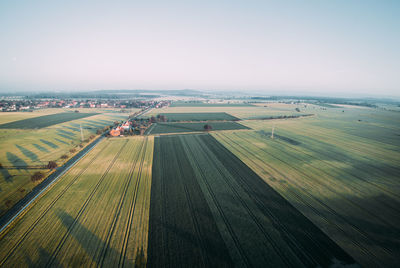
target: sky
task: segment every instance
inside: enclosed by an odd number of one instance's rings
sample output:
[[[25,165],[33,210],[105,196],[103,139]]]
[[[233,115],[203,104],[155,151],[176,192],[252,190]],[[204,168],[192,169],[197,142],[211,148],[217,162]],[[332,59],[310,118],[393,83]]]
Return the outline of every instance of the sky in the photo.
[[[199,1],[151,1],[117,1],[1,0],[0,5],[0,91],[66,91],[112,89],[186,89],[255,91],[276,93],[285,92],[333,94],[355,94],[381,96],[400,96],[400,1],[370,0],[294,1],[234,1],[205,0]]]

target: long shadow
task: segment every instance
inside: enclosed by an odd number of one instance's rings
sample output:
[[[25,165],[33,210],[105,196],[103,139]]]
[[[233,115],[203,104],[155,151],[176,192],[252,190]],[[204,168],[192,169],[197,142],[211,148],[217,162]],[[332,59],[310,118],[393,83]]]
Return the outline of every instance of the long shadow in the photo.
[[[73,131],[78,132],[80,131],[80,129],[75,127],[63,126],[66,128]]]
[[[12,177],[9,173],[8,170],[3,167],[0,167],[0,171],[6,182],[11,182],[13,181]],[[1,188],[0,191],[1,193]]]
[[[70,136],[69,136],[59,133],[57,133],[57,135],[64,138],[69,140],[73,140],[75,138]]]
[[[70,144],[60,139],[56,138],[55,139],[55,140],[61,143],[68,145],[70,145]],[[58,149],[58,146],[57,147]]]
[[[59,146],[49,141],[42,139],[40,139],[41,142],[45,144],[54,149],[59,148]]]
[[[62,210],[57,211],[57,216],[60,220],[64,226],[68,228],[74,224],[75,226],[69,234],[70,235],[75,238],[75,239],[98,266],[100,265],[98,257],[93,249],[94,249],[94,245],[97,245],[97,248],[102,248],[107,247],[106,253],[107,263],[111,263],[118,264],[120,260],[121,253],[113,248],[107,246],[107,243],[100,238],[81,224],[82,223],[76,222],[74,223],[75,219],[70,215]],[[137,265],[133,263],[128,259],[124,258],[124,266],[131,267],[137,267]],[[142,256],[138,256],[140,260],[143,262],[141,259]],[[79,260],[73,260],[76,261],[79,263]]]
[[[13,166],[18,169],[26,169],[27,165],[27,163],[16,155],[12,153],[8,152],[7,151],[6,155],[9,162],[12,163]]]
[[[49,152],[49,150],[42,146],[38,144],[33,144],[34,148],[35,147],[42,152]]]
[[[69,136],[74,136],[77,134],[75,133],[61,129],[58,129],[58,132]]]
[[[27,267],[43,267],[45,266],[47,261],[51,256],[46,250],[41,247],[38,250],[39,254],[38,259],[35,261],[33,261],[29,255],[25,255],[25,262],[27,265]],[[62,267],[64,266],[60,263],[56,261],[54,262],[52,267]]]
[[[34,153],[27,149],[22,146],[18,145],[15,146],[23,153],[21,154],[23,154],[30,159],[35,162],[39,161],[39,160],[38,156]]]

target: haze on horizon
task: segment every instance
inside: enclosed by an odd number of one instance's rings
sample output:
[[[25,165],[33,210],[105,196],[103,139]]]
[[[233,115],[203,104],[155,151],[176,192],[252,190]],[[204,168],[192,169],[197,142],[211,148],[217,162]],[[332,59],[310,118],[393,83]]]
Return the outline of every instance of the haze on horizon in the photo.
[[[400,1],[175,1],[26,1],[2,0],[0,6],[0,91],[126,89],[201,89],[230,90],[311,92],[329,94],[351,93],[356,94],[400,96]]]

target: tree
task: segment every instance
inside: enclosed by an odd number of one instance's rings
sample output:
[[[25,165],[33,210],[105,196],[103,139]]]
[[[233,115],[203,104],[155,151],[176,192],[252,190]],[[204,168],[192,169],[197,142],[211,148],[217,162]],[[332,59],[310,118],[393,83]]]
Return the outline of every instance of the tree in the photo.
[[[153,115],[150,119],[151,123],[155,123],[156,121],[156,119]]]
[[[299,108],[295,108],[296,111],[299,112],[300,112],[300,109]]]
[[[42,172],[38,171],[36,172],[31,176],[31,180],[34,182],[38,181],[44,178],[44,174]]]
[[[204,130],[206,131],[210,131],[212,128],[212,126],[208,124],[204,125]]]
[[[49,161],[47,165],[48,170],[49,169],[53,169],[57,167],[57,163],[54,161]]]
[[[69,157],[65,154],[61,156],[61,159],[67,159]]]
[[[75,150],[77,149],[73,148],[68,151],[71,153],[75,153],[77,151]]]
[[[99,135],[103,132],[99,129],[97,129],[96,134]]]

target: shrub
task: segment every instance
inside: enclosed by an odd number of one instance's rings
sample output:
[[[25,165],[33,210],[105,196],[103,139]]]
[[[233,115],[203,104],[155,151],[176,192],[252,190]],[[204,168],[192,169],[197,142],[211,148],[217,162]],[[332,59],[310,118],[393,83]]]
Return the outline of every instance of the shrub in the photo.
[[[65,154],[61,156],[61,159],[67,159],[69,157]]]
[[[208,124],[204,125],[204,130],[207,131],[208,131],[212,129],[212,126]]]
[[[44,178],[44,174],[42,172],[38,171],[36,172],[31,176],[31,180],[34,182],[42,180]]]
[[[49,169],[53,169],[57,167],[57,163],[54,161],[49,161],[47,167]]]
[[[77,149],[73,148],[68,151],[71,153],[75,153],[77,151],[75,150]]]

